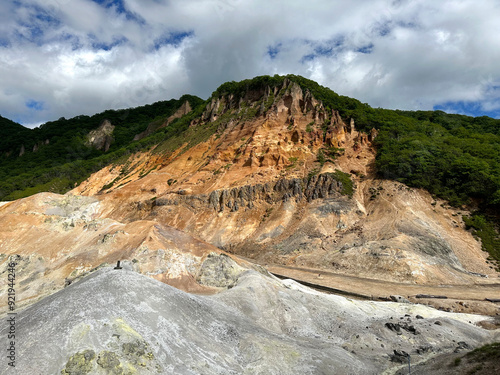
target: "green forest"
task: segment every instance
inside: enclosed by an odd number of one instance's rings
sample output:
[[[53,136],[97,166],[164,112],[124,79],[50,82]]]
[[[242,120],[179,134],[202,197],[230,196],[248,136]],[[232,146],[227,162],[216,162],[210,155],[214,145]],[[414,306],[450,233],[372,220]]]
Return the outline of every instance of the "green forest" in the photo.
[[[69,119],[61,118],[56,121],[48,122],[35,129],[29,129],[0,116],[0,153],[2,157],[0,161],[0,200],[10,200],[22,198],[43,191],[62,193],[66,192],[98,170],[123,156],[145,149],[167,138],[182,133],[187,127],[184,121],[175,120],[169,127],[161,129],[156,133],[139,141],[133,141],[134,136],[143,131],[152,123],[162,123],[184,103],[188,101],[193,109],[203,108],[203,100],[194,96],[186,95],[177,100],[162,101],[152,104],[130,109],[118,110],[110,110],[91,116],[79,116]],[[109,120],[115,127],[113,134],[114,140],[109,150],[105,152],[85,145],[85,137],[92,130],[97,129],[104,120]],[[26,151],[20,156],[22,147]]]

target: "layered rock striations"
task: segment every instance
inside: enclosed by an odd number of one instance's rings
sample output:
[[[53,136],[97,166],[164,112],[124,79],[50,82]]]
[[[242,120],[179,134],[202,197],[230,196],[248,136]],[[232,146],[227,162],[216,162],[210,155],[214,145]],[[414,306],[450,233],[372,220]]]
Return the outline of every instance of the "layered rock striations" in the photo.
[[[307,178],[282,179],[274,183],[247,185],[230,189],[213,190],[208,196],[207,194],[185,195],[185,191],[181,190],[174,194],[169,194],[168,197],[155,199],[151,204],[154,207],[184,204],[202,209],[207,207],[211,207],[217,212],[222,212],[226,210],[233,212],[246,208],[251,209],[255,204],[263,202],[270,204],[275,204],[288,201],[293,198],[297,203],[304,199],[308,202],[317,199],[340,196],[344,190],[342,182],[335,178],[334,173],[327,173]]]

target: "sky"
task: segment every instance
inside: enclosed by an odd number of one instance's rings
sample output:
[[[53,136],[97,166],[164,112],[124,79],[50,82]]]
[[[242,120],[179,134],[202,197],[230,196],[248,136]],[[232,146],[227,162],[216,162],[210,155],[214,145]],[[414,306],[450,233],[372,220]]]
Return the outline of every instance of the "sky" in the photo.
[[[411,110],[427,110],[438,109],[453,113],[500,118],[500,0],[199,0],[8,0],[0,2],[0,115],[30,127],[62,117],[70,118],[82,114],[91,115],[107,109],[129,108],[191,94],[206,99],[224,82],[252,78],[259,75],[294,74],[310,78],[342,95],[353,97],[374,107]]]

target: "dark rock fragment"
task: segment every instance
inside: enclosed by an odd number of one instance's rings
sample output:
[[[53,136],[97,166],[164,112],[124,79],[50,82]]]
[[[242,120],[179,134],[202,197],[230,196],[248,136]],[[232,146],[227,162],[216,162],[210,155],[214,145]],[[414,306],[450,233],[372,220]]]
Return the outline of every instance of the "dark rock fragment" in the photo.
[[[410,356],[408,353],[402,350],[396,350],[396,348],[393,352],[393,354],[389,354],[389,359],[390,357],[391,362],[402,363],[407,363]]]

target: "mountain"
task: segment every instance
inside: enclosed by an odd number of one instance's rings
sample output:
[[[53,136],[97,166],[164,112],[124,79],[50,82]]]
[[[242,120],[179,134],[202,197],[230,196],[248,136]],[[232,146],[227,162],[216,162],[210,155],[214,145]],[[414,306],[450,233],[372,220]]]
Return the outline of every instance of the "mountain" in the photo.
[[[0,204],[0,271],[6,272],[9,262],[17,263],[17,301],[27,320],[31,314],[43,317],[57,305],[67,305],[71,315],[102,308],[68,303],[86,290],[97,291],[107,283],[133,289],[134,296],[175,294],[180,305],[202,301],[223,312],[218,319],[244,328],[236,329],[242,360],[231,360],[224,343],[209,347],[205,338],[185,337],[179,347],[192,346],[186,353],[201,353],[206,360],[186,369],[168,357],[177,353],[170,344],[138,340],[146,355],[145,344],[154,349],[148,358],[127,358],[130,340],[111,344],[107,337],[96,334],[77,336],[47,372],[70,371],[78,362],[90,371],[98,371],[100,354],[119,367],[142,363],[147,370],[172,366],[180,373],[200,373],[200,366],[208,365],[207,373],[255,373],[249,363],[260,363],[263,372],[280,373],[271,362],[277,347],[290,349],[290,358],[279,358],[279,368],[292,369],[297,352],[306,373],[329,373],[321,365],[341,370],[341,364],[327,358],[339,357],[351,373],[384,371],[402,366],[401,349],[419,357],[422,362],[457,348],[457,338],[447,329],[460,330],[461,349],[470,349],[497,340],[498,320],[450,313],[498,314],[500,246],[496,230],[500,177],[498,120],[444,114],[440,112],[411,112],[376,109],[298,76],[268,76],[221,85],[206,102],[192,96],[124,112],[107,111],[93,117],[60,121],[66,128],[37,149],[4,159],[0,168],[5,198],[23,198]],[[68,320],[67,328],[82,324],[93,332],[101,325],[118,328],[115,317],[129,316],[125,323],[142,337],[153,329],[115,294],[116,311],[82,317],[81,321]],[[269,272],[284,278],[292,278],[313,287],[366,300],[399,302],[359,302],[360,316],[350,321],[352,300],[338,299],[342,305],[331,310],[321,302],[316,312],[311,291],[287,292],[297,284],[272,277]],[[143,311],[157,311],[150,316],[180,332],[189,329],[165,315],[157,316],[165,302],[153,305],[141,300]],[[435,314],[444,319],[489,320],[481,326],[494,329],[490,333],[469,323],[439,327],[426,318]],[[267,342],[269,332],[282,335],[266,347],[252,347],[251,331],[258,332],[260,342]],[[325,316],[333,315],[343,329],[324,328]],[[111,266],[121,260],[127,272],[115,279]],[[319,355],[316,348],[328,347],[330,339],[336,343],[329,356]],[[34,132],[56,131],[56,124],[49,123]],[[402,341],[414,342],[415,328],[422,334],[415,345],[405,346]],[[427,349],[440,333],[442,337],[433,350]],[[64,152],[56,153],[62,138],[67,146]],[[390,340],[391,348],[379,346],[379,340]],[[218,321],[209,314],[202,326]],[[424,320],[412,316],[417,311],[425,311]],[[245,297],[255,298],[255,305],[244,304]],[[423,303],[451,313],[423,308]],[[139,273],[180,290],[143,278]],[[136,283],[149,285],[144,290],[136,289]],[[26,357],[38,351],[30,345]],[[188,321],[203,317],[186,315]],[[54,152],[53,160],[43,150]],[[255,318],[257,326],[247,323]],[[67,330],[60,334],[73,337]]]
[[[266,263],[274,263],[328,270],[365,277],[403,282],[436,283],[467,283],[481,275],[494,277],[498,274],[487,261],[478,243],[464,227],[462,216],[467,211],[452,207],[422,190],[411,188],[398,182],[381,179],[377,173],[377,129],[370,129],[369,134],[358,131],[354,119],[345,122],[338,111],[329,109],[293,80],[284,77],[274,86],[258,80],[223,86],[216,91],[199,117],[192,121],[187,136],[170,139],[149,153],[138,154],[120,166],[108,166],[76,188],[73,193],[87,195],[100,194],[101,203],[111,202],[108,209],[109,216],[120,221],[151,219],[179,228],[227,251]],[[193,139],[208,130],[213,133],[207,141]]]

